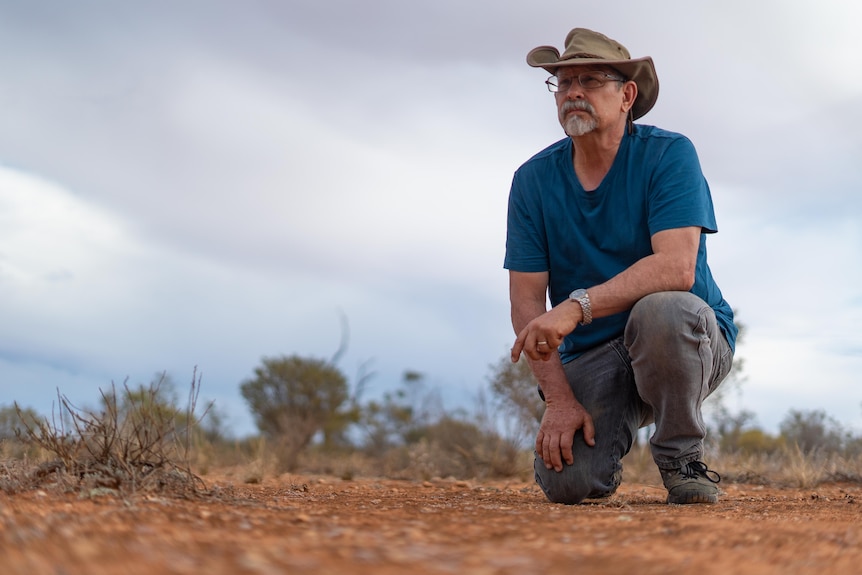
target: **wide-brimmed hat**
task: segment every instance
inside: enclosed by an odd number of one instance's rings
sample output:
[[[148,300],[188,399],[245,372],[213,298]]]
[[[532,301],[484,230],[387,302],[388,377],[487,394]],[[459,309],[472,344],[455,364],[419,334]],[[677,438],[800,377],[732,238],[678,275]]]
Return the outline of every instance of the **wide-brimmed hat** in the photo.
[[[557,48],[550,46],[540,46],[530,51],[527,56],[527,62],[530,66],[543,68],[551,74],[556,74],[557,69],[564,66],[603,65],[612,67],[638,85],[638,95],[631,111],[634,120],[644,116],[654,105],[658,97],[659,85],[652,57],[632,59],[628,50],[619,43],[599,33],[583,28],[575,28],[568,33],[565,43],[565,50],[561,57]]]

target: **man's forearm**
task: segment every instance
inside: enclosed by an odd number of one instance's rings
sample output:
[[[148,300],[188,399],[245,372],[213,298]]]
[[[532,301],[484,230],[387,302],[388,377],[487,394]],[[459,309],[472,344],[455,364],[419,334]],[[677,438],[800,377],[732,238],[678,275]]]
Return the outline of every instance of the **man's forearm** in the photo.
[[[559,354],[555,351],[550,359],[546,361],[527,358],[532,371],[541,388],[547,404],[570,404],[577,401],[568,383]],[[512,305],[512,323],[516,334],[520,332],[530,321],[546,311],[544,304],[532,304]]]
[[[591,299],[593,318],[604,317],[628,310],[638,301],[648,294],[663,291],[688,291],[694,283],[695,268],[700,234],[700,228],[689,227],[663,231],[653,235],[653,245],[654,253],[641,259],[606,282],[595,286],[578,286],[587,288]]]

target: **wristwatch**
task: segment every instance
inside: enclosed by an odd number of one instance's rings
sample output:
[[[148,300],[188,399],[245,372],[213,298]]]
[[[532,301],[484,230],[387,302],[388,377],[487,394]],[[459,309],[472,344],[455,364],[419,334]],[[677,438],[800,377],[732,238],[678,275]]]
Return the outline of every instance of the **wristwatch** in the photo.
[[[582,319],[579,324],[583,326],[590,324],[592,321],[592,315],[591,304],[587,290],[582,288],[572,291],[569,296],[569,299],[577,302],[581,306],[582,312]]]

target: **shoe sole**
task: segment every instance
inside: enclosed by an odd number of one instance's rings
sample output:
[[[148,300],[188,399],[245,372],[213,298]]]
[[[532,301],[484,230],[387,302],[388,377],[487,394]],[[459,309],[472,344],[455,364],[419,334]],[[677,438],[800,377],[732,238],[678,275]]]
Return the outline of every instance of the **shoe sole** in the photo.
[[[690,492],[688,493],[683,493],[673,497],[669,495],[666,501],[669,504],[713,504],[717,503],[718,499],[717,495],[694,492]]]

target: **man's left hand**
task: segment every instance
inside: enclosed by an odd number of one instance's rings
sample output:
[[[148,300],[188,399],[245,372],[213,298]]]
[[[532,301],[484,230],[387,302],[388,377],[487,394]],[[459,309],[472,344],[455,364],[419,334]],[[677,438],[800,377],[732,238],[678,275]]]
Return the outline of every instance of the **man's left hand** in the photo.
[[[562,342],[565,336],[574,331],[582,317],[582,311],[579,304],[567,300],[554,308],[530,321],[521,331],[518,335],[511,351],[511,362],[517,362],[522,352],[526,353],[533,360],[549,360]]]

